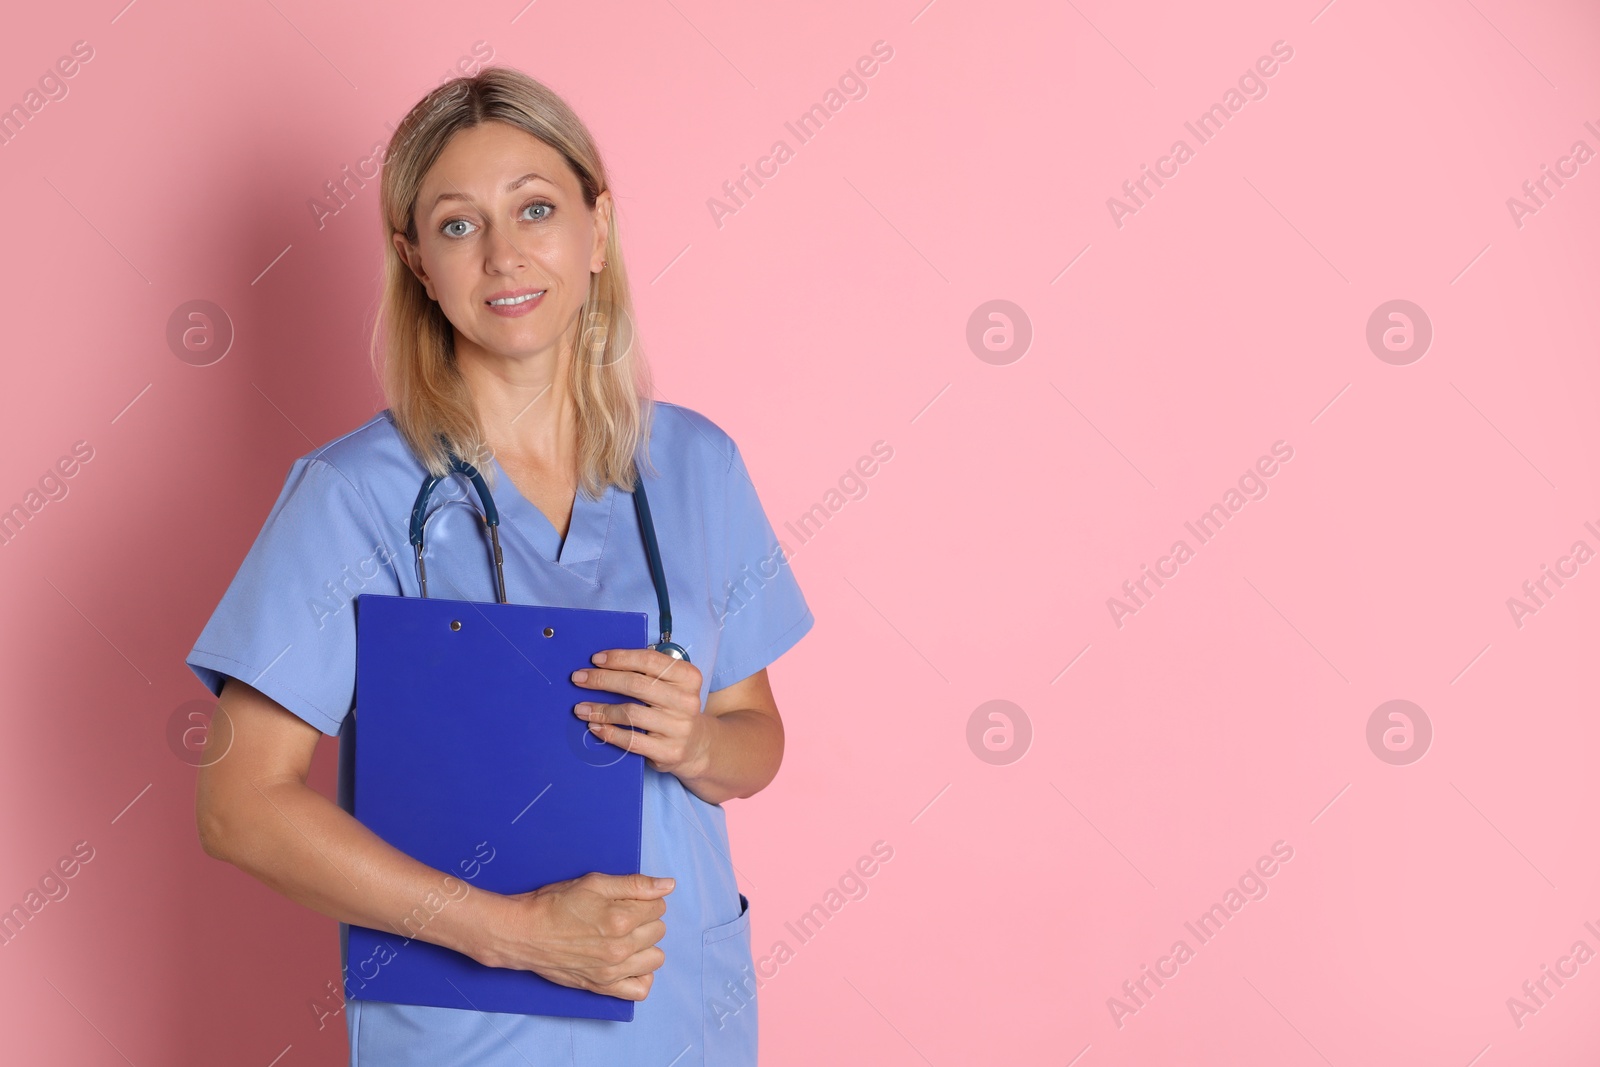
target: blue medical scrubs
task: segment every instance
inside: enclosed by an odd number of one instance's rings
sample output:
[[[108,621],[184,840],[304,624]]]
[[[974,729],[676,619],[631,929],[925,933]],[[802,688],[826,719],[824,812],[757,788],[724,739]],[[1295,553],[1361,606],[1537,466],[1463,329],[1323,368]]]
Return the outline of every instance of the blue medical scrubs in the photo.
[[[664,962],[630,1023],[508,1014],[348,999],[345,1006],[353,1066],[376,1067],[631,1065],[731,1067],[756,1064],[757,1021],[748,900],[736,886],[723,807],[696,798],[675,776],[645,767],[642,872],[677,879],[665,912]],[[424,474],[387,412],[294,462],[281,495],[186,662],[215,694],[228,674],[246,681],[325,734],[338,735],[354,709],[356,629],[353,599],[364,593],[416,596],[419,592],[406,524]],[[808,632],[814,622],[733,440],[709,419],[682,406],[656,402],[649,448],[658,475],[646,483],[669,585],[675,639],[704,674],[702,698],[769,665]],[[611,485],[597,501],[578,493],[565,539],[494,463],[507,596],[513,602],[647,612],[652,640],[658,632],[657,602],[631,496]],[[436,488],[426,524],[429,596],[494,601],[490,556],[475,494],[465,479],[456,474]],[[348,959],[347,927],[340,925],[347,992],[359,995],[362,967],[370,978],[376,963]],[[347,760],[341,760],[340,803],[350,809]]]

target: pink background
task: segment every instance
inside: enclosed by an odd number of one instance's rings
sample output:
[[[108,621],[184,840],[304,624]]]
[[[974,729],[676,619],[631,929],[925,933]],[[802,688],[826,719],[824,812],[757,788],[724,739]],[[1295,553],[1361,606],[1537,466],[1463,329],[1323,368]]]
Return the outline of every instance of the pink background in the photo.
[[[785,767],[771,789],[728,807],[758,958],[783,938],[795,952],[760,993],[764,1064],[1582,1064],[1600,1053],[1600,961],[1591,960],[1518,1024],[1506,1002],[1600,926],[1594,665],[1600,562],[1590,561],[1519,627],[1506,602],[1581,539],[1598,551],[1596,309],[1600,161],[1590,161],[1519,227],[1506,202],[1580,141],[1600,151],[1599,13],[1581,3],[1013,4],[569,4],[139,4],[29,5],[0,40],[0,104],[22,97],[80,39],[94,55],[1,151],[9,360],[0,437],[0,508],[18,503],[78,440],[94,455],[0,553],[7,735],[0,757],[0,907],[17,902],[79,840],[95,855],[0,955],[6,1055],[18,1062],[307,1065],[344,1062],[343,1016],[319,1031],[312,1004],[338,976],[337,926],[201,853],[192,816],[194,771],[168,745],[169,722],[204,692],[182,662],[280,490],[290,462],[382,406],[365,357],[381,255],[372,182],[319,229],[308,205],[478,43],[562,92],[594,130],[611,166],[643,336],[665,398],[704,411],[740,442],[775,527],[799,519],[880,439],[895,453],[808,543],[784,535],[818,625],[771,673],[789,729]],[[169,317],[196,298],[223,307],[236,334],[226,357],[203,368],[179,359],[165,340]],[[1414,701],[1433,727],[1424,758],[1396,766],[1368,747],[1368,718],[1390,699]],[[1368,317],[1397,298],[1420,305],[1434,332],[1425,355],[1397,366],[1367,346]],[[809,144],[784,129],[879,40],[894,53]],[[894,857],[803,946],[785,930],[880,840]],[[1280,440],[1294,453],[1205,546],[1184,530]],[[1185,129],[1280,40],[1294,52],[1208,144]],[[1185,930],[1280,840],[1294,853],[1206,945]],[[706,202],[782,137],[795,155],[720,228]],[[1119,228],[1106,203],[1181,137],[1195,154]],[[1195,554],[1119,628],[1106,603],[1182,537]],[[1015,303],[1032,343],[979,359],[968,322],[991,299]],[[969,746],[969,720],[989,700],[1013,702],[1011,748]],[[1121,990],[1182,938],[1194,956],[1141,1003]],[[332,795],[334,744],[324,743],[314,781]]]

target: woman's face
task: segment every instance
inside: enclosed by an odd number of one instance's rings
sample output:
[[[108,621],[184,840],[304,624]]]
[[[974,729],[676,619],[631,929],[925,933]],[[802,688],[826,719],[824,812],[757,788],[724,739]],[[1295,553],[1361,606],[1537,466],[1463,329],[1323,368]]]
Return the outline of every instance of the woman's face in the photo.
[[[397,247],[456,330],[457,354],[473,346],[507,358],[562,354],[556,346],[571,335],[574,322],[587,297],[591,273],[601,269],[608,229],[609,191],[601,193],[593,211],[584,203],[579,180],[559,152],[523,130],[492,120],[456,133],[424,178],[414,210],[419,242],[413,248],[401,233],[393,236]]]

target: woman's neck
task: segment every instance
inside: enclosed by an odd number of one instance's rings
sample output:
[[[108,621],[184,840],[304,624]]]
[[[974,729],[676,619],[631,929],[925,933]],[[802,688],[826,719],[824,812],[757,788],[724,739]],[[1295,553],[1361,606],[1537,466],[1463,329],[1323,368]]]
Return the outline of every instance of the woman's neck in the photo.
[[[552,472],[570,472],[576,470],[578,433],[577,408],[568,384],[568,359],[553,350],[530,357],[510,358],[487,352],[470,343],[457,349],[457,364],[473,396],[486,439],[503,465],[508,462]]]

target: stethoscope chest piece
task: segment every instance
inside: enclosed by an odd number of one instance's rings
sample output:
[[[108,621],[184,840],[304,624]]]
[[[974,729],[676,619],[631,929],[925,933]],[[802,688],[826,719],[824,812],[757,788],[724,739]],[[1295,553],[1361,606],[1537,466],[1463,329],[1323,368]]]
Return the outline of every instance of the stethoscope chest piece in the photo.
[[[662,652],[676,659],[688,662],[690,658],[686,650],[672,641],[665,640],[651,646],[654,650]]]

